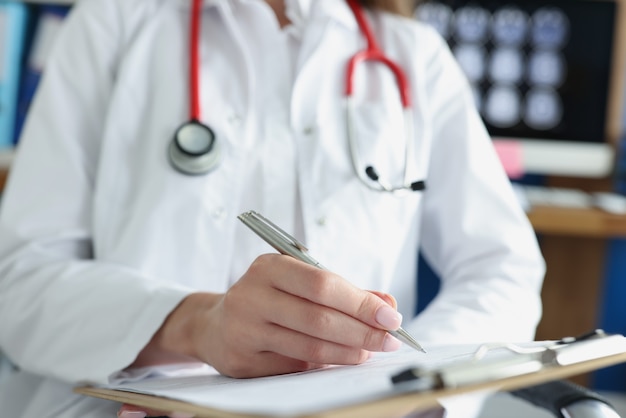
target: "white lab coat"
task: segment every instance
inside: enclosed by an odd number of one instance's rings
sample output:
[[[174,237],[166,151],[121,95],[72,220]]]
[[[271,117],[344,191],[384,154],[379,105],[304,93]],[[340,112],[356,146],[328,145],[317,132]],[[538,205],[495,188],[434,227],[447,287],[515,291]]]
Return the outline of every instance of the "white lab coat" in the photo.
[[[113,373],[128,366],[180,300],[195,289],[224,293],[256,255],[272,251],[235,218],[247,203],[277,223],[296,230],[318,260],[363,288],[382,290],[396,295],[406,326],[424,343],[531,339],[540,314],[539,294],[544,268],[533,231],[517,203],[474,106],[469,87],[443,41],[433,31],[409,19],[387,14],[371,17],[380,44],[406,70],[414,103],[415,134],[409,178],[427,180],[427,191],[402,197],[372,191],[358,181],[351,167],[343,105],[345,62],[364,42],[346,3],[335,0],[300,1],[304,22],[291,82],[270,84],[279,51],[259,45],[254,32],[260,30],[251,8],[262,7],[256,0],[206,0],[203,12],[201,95],[204,121],[217,130],[225,155],[219,168],[205,176],[189,177],[172,170],[165,152],[176,128],[188,118],[188,0],[80,0],[65,23],[30,114],[5,193],[0,221],[0,347],[21,370],[0,393],[1,413],[13,410],[12,417],[107,417],[116,407],[71,395],[71,384],[84,381],[104,382]],[[397,182],[402,173],[403,152],[401,111],[392,77],[381,67],[357,73],[359,158],[375,165],[381,174]],[[415,308],[416,262],[419,248],[442,277],[441,293],[421,316],[411,320]],[[13,394],[20,386],[23,400]]]

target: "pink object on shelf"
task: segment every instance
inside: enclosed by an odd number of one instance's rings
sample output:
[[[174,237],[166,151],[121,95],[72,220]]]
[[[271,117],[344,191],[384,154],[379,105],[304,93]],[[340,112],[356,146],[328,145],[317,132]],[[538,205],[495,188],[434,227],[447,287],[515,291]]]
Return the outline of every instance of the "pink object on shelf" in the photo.
[[[523,152],[521,143],[517,141],[507,140],[494,140],[493,144],[507,175],[512,179],[516,179],[522,177],[525,173],[523,161]]]

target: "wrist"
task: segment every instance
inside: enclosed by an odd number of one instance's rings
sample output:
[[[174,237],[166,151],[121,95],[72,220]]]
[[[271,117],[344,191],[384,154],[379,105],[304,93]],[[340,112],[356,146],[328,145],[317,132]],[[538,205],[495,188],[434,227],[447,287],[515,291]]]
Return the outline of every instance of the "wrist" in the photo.
[[[197,350],[194,340],[199,326],[206,327],[207,315],[217,302],[221,295],[208,293],[193,293],[184,298],[174,310],[168,315],[159,329],[138,356],[132,367],[139,367],[160,364],[203,361]]]

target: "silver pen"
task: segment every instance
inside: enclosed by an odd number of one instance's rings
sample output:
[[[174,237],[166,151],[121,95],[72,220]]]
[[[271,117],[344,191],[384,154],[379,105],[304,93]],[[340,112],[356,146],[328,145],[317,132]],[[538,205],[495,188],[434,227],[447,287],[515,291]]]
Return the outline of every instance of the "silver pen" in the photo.
[[[294,238],[279,227],[255,211],[248,211],[239,215],[238,218],[253,231],[281,254],[290,256],[294,258],[321,269],[328,270],[308,254],[308,249]],[[424,353],[426,352],[418,342],[406,331],[401,327],[396,330],[387,330],[387,332],[404,343],[417,350]]]

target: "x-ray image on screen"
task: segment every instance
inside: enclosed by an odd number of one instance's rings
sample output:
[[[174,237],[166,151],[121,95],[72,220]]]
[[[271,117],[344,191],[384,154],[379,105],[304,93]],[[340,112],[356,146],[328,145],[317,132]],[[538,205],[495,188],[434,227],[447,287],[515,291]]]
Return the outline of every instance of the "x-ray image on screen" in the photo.
[[[611,1],[583,0],[530,1],[464,0],[427,0],[419,3],[415,13],[417,18],[431,25],[445,38],[472,86],[478,108],[491,135],[495,137],[530,138],[571,141],[606,142],[606,128],[614,36],[616,5]]]

